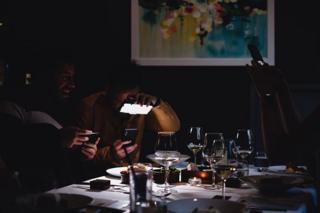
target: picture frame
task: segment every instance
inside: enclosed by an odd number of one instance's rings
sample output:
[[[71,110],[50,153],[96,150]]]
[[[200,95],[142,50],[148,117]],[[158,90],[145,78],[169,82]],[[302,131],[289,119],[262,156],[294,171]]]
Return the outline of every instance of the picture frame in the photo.
[[[177,0],[173,1],[167,0],[131,0],[131,60],[138,65],[151,66],[243,66],[251,62],[251,57],[247,45],[250,43],[256,45],[261,53],[265,62],[271,65],[275,64],[274,17],[275,9],[274,0],[253,0],[249,1],[233,0]]]

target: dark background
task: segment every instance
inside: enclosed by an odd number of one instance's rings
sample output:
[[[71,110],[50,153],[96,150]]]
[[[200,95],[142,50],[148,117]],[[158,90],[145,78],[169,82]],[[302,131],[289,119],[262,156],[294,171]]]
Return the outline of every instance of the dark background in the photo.
[[[29,61],[44,54],[73,55],[78,65],[79,76],[78,93],[83,96],[97,90],[102,86],[108,70],[115,69],[130,69],[131,36],[130,38],[130,0],[78,1],[73,0],[57,1],[25,1],[12,0],[0,2],[0,19],[4,24],[0,29],[0,54],[9,62],[9,73],[14,80],[10,83],[18,87],[23,84],[23,77],[25,72],[29,72]],[[150,93],[160,96],[171,104],[178,114],[181,120],[183,128],[193,125],[200,125],[209,131],[223,131],[227,137],[233,137],[237,128],[258,128],[256,115],[257,105],[245,67],[155,67],[145,66],[139,68],[142,72],[144,88]],[[314,97],[318,95],[319,89],[319,39],[316,1],[302,1],[275,0],[276,4],[275,18],[276,64],[284,73],[297,97],[299,107],[306,113],[312,108],[315,102]]]

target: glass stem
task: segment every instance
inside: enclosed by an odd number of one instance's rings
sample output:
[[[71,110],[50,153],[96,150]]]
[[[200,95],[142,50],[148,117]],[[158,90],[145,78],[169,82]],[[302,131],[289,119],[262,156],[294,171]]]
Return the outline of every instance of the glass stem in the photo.
[[[225,199],[225,184],[226,180],[224,178],[222,181],[223,186],[222,184],[222,197],[224,201]]]
[[[212,186],[215,187],[215,174],[214,163],[210,163],[210,165],[212,172]]]
[[[196,166],[197,164],[197,154],[198,152],[197,151],[193,151],[194,158],[194,162]]]
[[[168,190],[169,182],[168,184],[169,171],[170,173],[169,168],[169,167],[168,164],[165,168],[165,181],[164,185],[165,183],[164,187],[164,191],[167,192]]]

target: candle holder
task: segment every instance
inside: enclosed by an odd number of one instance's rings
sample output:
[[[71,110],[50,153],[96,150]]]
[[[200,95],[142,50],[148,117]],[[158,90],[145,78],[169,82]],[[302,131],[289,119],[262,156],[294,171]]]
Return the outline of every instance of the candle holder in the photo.
[[[200,171],[196,172],[195,176],[198,178],[200,178],[203,184],[212,184],[212,179],[213,181],[212,176],[213,175],[212,171]]]
[[[194,178],[189,178],[188,183],[192,186],[197,186],[201,184],[202,183],[201,178],[193,177]]]

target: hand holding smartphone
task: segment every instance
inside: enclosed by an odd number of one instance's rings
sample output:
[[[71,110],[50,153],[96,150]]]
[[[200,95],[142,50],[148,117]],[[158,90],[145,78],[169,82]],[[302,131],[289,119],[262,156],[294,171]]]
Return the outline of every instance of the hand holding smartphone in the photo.
[[[122,138],[123,141],[127,141],[131,140],[131,143],[123,145],[126,147],[131,146],[135,144],[136,137],[138,132],[137,128],[126,128],[123,133]]]
[[[94,144],[95,144],[95,143],[100,136],[101,135],[97,132],[94,132],[88,135],[88,137],[89,139],[87,143]]]

